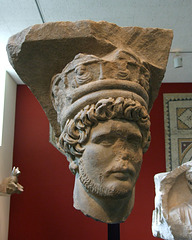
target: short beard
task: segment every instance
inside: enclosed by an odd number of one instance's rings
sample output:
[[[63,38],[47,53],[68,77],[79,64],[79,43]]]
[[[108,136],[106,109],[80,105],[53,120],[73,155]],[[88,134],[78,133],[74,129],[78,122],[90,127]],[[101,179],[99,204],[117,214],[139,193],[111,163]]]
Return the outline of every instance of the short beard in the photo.
[[[94,183],[94,180],[91,180],[85,169],[82,157],[79,161],[79,177],[80,181],[84,187],[87,192],[98,197],[110,199],[120,199],[128,197],[128,196],[130,193],[119,191],[113,187],[103,187],[102,184],[102,178],[100,178],[101,183],[100,184],[96,183]]]

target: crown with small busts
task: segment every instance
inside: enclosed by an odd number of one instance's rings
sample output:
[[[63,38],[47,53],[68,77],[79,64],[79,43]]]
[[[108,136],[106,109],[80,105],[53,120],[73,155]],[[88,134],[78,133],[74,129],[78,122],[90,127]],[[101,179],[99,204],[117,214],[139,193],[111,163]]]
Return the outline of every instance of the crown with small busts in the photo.
[[[7,46],[7,50],[10,62],[22,80],[27,84],[42,106],[51,124],[57,138],[59,137],[64,126],[67,120],[73,118],[78,112],[89,104],[95,103],[100,100],[112,97],[115,98],[121,97],[130,98],[139,102],[149,112],[158,94],[159,89],[164,76],[173,35],[172,30],[153,28],[127,27],[120,27],[114,24],[102,21],[96,22],[85,20],[87,21],[67,22],[55,22],[35,25],[26,29],[10,38]]]
[[[147,64],[141,62],[140,59],[131,53],[117,49],[102,58],[97,57],[93,55],[81,54],[76,55],[73,61],[72,61],[65,67],[61,73],[53,77],[52,82],[52,100],[54,107],[57,112],[58,121],[63,128],[68,118],[73,118],[78,111],[89,104],[95,103],[101,99],[112,97],[121,97],[135,99],[148,109],[149,98],[148,96],[149,92],[150,72],[147,67]]]

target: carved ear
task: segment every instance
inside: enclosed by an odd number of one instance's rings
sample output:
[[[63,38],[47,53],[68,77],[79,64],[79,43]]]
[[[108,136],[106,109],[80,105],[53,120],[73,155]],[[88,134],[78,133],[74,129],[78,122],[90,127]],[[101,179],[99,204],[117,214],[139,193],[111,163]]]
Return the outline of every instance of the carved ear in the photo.
[[[71,161],[69,165],[69,168],[71,172],[75,175],[76,174],[78,170],[78,166],[75,161]]]

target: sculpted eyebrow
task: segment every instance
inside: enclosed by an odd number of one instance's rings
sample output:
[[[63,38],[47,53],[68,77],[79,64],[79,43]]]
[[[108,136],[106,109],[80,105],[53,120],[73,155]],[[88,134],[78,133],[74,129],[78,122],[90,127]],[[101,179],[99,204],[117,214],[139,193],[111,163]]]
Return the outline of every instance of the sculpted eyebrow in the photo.
[[[107,133],[102,133],[96,134],[91,137],[91,141],[94,142],[98,142],[102,140],[103,139],[115,136],[115,134],[111,132]]]
[[[125,136],[128,138],[136,138],[141,139],[142,137],[142,135],[137,133],[129,133]]]
[[[136,132],[130,131],[128,129],[123,131],[121,130],[117,130],[112,132],[112,135],[119,136],[123,138],[129,138],[127,139],[132,138],[142,138],[142,136],[140,132]]]
[[[102,133],[96,134],[92,136],[91,140],[93,143],[97,143],[105,139],[114,138],[119,138],[119,137],[123,139],[129,139],[140,140],[142,139],[142,135],[138,134],[139,133],[127,132],[118,131],[114,131],[112,132],[106,133]]]

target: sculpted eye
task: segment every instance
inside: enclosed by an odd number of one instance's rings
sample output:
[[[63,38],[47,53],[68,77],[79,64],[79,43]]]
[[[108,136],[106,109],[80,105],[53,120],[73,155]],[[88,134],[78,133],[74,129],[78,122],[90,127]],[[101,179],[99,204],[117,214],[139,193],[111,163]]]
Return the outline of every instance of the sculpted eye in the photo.
[[[129,135],[127,138],[127,142],[131,149],[135,151],[136,153],[141,146],[142,144],[142,137],[139,135],[138,135],[132,134],[134,135]]]
[[[116,138],[111,138],[113,137],[107,139],[103,139],[100,143],[101,145],[106,146],[110,146],[114,144],[116,140],[114,139]]]
[[[98,144],[106,147],[109,146],[113,145],[116,141],[116,138],[112,136],[100,136],[94,139],[93,140],[92,142],[96,144]]]
[[[140,135],[136,135],[132,134],[134,135],[130,135],[127,137],[127,141],[131,143],[140,144],[142,141],[142,137]]]

